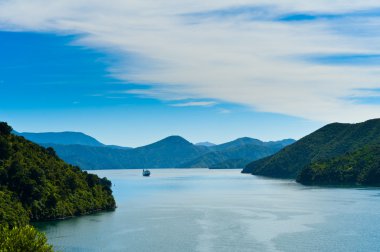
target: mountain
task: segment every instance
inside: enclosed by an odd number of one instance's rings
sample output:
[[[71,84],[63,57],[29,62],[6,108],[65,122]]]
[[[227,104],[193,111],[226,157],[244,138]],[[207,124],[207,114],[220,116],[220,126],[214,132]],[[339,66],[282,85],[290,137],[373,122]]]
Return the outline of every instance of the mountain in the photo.
[[[346,153],[338,157],[323,161],[318,161],[308,165],[303,169],[297,177],[297,182],[307,185],[350,185],[354,184],[359,185],[363,185],[380,186],[380,144],[376,145],[369,145],[353,152]]]
[[[273,155],[253,162],[249,164],[243,169],[242,173],[250,173],[258,175],[281,178],[295,178],[307,165],[324,160],[328,160],[343,155],[348,152],[353,152],[369,145],[380,143],[380,119],[374,119],[362,123],[350,124],[334,123],[327,125],[294,143],[286,147],[277,153]]]
[[[195,168],[200,167],[211,168],[242,168],[251,161],[259,159],[273,154],[277,152],[285,146],[290,143],[296,142],[293,140],[284,140],[273,142],[263,142],[259,140],[246,137],[244,138],[240,138],[230,142],[223,144],[210,147],[209,148],[211,151],[188,162],[183,163],[178,167],[184,167]]]
[[[254,160],[273,154],[288,144],[294,142],[294,140],[288,139],[280,141],[270,142],[263,142],[259,140],[247,137],[238,139],[221,145],[216,145],[206,142],[194,145],[185,139],[179,136],[171,136],[152,144],[136,148],[132,148],[109,145],[105,145],[93,138],[82,133],[76,132],[61,132],[57,133],[16,133],[47,148],[52,147],[60,158],[69,163],[80,167],[87,170],[100,169],[117,169],[150,168],[216,168],[216,164],[221,166],[217,168],[243,168],[248,163]]]
[[[295,142],[295,140],[293,139],[286,139],[278,141],[274,141],[264,142],[260,140],[252,138],[247,137],[243,137],[232,141],[222,144],[210,147],[212,150],[217,151],[221,151],[233,149],[237,147],[246,146],[260,146],[278,149],[280,149],[286,146]]]
[[[25,132],[21,133],[15,132],[15,134],[23,137],[33,142],[40,144],[49,144],[76,145],[80,145],[93,146],[100,147],[105,145],[94,138],[83,133],[79,132],[72,132],[66,131],[68,132],[55,132],[37,133],[33,133]]]
[[[145,168],[171,168],[175,167],[180,163],[184,161],[189,161],[209,151],[207,147],[194,145],[183,138],[178,136],[171,136],[152,144],[132,149],[118,148],[110,148],[79,145],[67,145],[45,144],[42,146],[54,148],[59,156],[67,162],[79,166],[83,169],[122,169]]]
[[[66,163],[58,157],[52,148],[45,148],[29,141],[22,137],[11,134],[11,128],[5,122],[0,122],[0,194],[3,199],[0,204],[0,223],[6,219],[6,222],[20,225],[26,223],[18,223],[12,220],[13,213],[5,212],[8,209],[17,209],[18,214],[25,217],[20,218],[34,221],[41,220],[49,220],[81,215],[100,210],[110,210],[115,208],[115,201],[112,195],[111,182],[105,178],[99,178],[98,176],[81,171],[78,167],[73,166]]]
[[[248,163],[252,162],[252,160],[244,159],[228,159],[228,160],[213,164],[208,168],[213,169],[241,169],[247,165]]]
[[[207,142],[200,142],[195,144],[195,145],[200,146],[204,146],[209,147],[217,145],[216,144],[209,142],[205,141]]]
[[[248,145],[254,145],[258,146],[263,144],[263,142],[257,139],[255,139],[247,137],[243,137],[232,141],[218,145],[211,147],[213,151],[222,151],[233,148]]]
[[[169,168],[176,167],[180,163],[189,161],[209,151],[207,147],[201,146],[196,146],[183,138],[179,136],[171,136],[152,144],[134,149],[129,151],[130,155],[129,161],[130,163],[129,165],[134,168]]]
[[[68,145],[46,144],[40,144],[46,148],[51,147],[56,151],[57,155],[61,158],[66,162],[73,165],[78,166],[82,169],[88,170],[101,169],[121,169],[128,168],[128,149],[111,148],[103,147],[98,147],[82,145]]]

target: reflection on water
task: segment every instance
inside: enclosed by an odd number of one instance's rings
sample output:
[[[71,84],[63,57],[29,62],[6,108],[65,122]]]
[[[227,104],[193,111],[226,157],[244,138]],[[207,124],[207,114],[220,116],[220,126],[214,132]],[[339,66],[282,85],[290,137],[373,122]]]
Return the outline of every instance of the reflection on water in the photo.
[[[99,175],[107,177],[112,180],[114,193],[118,206],[116,211],[96,214],[59,222],[39,223],[37,227],[46,232],[49,240],[59,251],[219,251],[380,251],[380,235],[377,229],[380,225],[380,208],[379,193],[378,189],[331,188],[305,187],[288,180],[276,180],[240,174],[238,170],[176,169],[157,169],[152,171],[151,177],[142,177],[141,170],[113,170],[93,171]]]

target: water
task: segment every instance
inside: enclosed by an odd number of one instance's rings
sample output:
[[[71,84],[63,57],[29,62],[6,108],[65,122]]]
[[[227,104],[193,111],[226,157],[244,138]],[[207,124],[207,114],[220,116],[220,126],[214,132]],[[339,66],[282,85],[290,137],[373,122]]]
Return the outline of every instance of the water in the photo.
[[[145,251],[149,252],[188,251],[293,251],[380,251],[380,190],[367,188],[328,188],[306,187],[289,180],[276,180],[240,174],[238,170],[176,169],[152,170],[152,177],[142,177],[141,170],[112,170],[94,171],[97,175],[109,177],[114,183],[113,191],[118,205],[117,211],[96,214],[57,222],[40,223],[36,226],[46,233],[51,244],[60,251]]]

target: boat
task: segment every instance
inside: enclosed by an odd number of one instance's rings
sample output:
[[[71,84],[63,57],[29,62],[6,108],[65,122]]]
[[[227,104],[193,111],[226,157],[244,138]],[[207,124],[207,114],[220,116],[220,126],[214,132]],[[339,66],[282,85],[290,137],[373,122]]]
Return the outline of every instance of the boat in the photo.
[[[150,171],[147,169],[143,169],[142,175],[147,177],[150,176]]]

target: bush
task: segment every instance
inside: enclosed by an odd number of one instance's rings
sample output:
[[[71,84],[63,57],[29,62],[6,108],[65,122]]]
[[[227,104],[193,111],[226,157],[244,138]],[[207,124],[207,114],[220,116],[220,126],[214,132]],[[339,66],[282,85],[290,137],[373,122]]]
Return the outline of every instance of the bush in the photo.
[[[53,251],[52,246],[47,244],[47,240],[46,236],[38,231],[33,227],[29,225],[22,227],[16,227],[12,228],[12,229],[5,225],[0,226],[0,252],[49,252]]]
[[[29,218],[28,214],[21,204],[17,199],[11,192],[7,191],[0,191],[0,226],[2,226],[6,225],[12,228],[12,227],[17,226],[23,226],[29,223]]]

